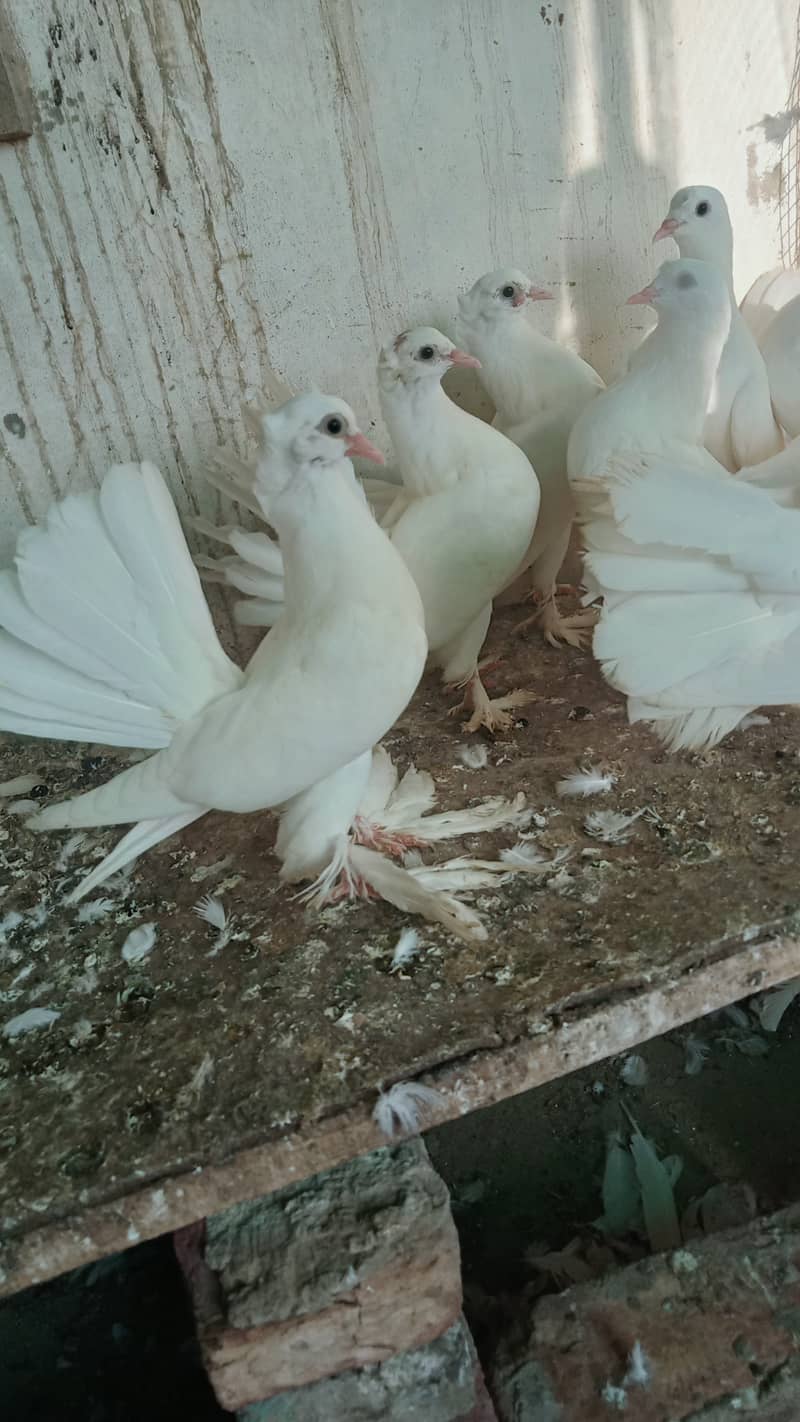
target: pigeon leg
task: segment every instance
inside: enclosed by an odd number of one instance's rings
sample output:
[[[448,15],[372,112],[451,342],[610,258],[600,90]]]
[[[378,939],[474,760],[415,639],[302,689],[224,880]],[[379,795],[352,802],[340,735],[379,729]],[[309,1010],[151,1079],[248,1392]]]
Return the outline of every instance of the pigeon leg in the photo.
[[[588,608],[574,614],[563,616],[558,608],[555,593],[543,600],[534,613],[515,628],[516,633],[522,633],[534,624],[539,623],[543,637],[549,645],[557,647],[563,643],[579,649],[589,644],[591,636],[590,629],[596,624],[599,614],[596,609]]]
[[[393,830],[358,815],[354,820],[352,828],[353,837],[356,843],[398,859],[402,859],[409,849],[428,847],[428,841],[411,834],[397,830]]]
[[[513,725],[514,717],[508,713],[515,708],[528,704],[538,699],[533,691],[516,690],[503,697],[491,699],[483,686],[479,672],[476,670],[464,685],[465,691],[463,700],[450,710],[450,715],[455,715],[464,710],[471,710],[473,715],[462,725],[466,734],[475,733],[483,726],[491,733],[510,729]]]

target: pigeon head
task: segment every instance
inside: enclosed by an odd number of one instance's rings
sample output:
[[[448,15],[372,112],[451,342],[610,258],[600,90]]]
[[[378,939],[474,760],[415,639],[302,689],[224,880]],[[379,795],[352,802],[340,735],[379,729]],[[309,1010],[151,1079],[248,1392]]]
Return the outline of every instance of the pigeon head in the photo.
[[[396,384],[412,385],[425,381],[440,381],[449,368],[454,365],[479,368],[480,363],[476,358],[457,348],[448,338],[435,328],[421,327],[400,333],[393,343],[382,350],[378,365],[379,382],[386,388]]]
[[[673,195],[667,216],[654,235],[654,243],[672,235],[682,256],[721,263],[729,261],[732,251],[732,230],[727,204],[721,192],[714,187],[697,185],[680,189]]]
[[[504,268],[487,273],[476,281],[470,291],[459,297],[459,313],[462,320],[468,324],[480,319],[491,321],[510,319],[525,308],[528,301],[547,300],[552,299],[551,293],[535,286],[525,274],[514,268]]]
[[[260,445],[256,471],[256,486],[258,495],[275,497],[285,491],[299,472],[309,468],[324,469],[354,455],[382,464],[385,458],[360,430],[352,409],[340,398],[313,391],[293,397],[277,409],[267,412],[260,410],[249,416],[248,422],[254,426]]]
[[[648,305],[655,309],[661,321],[665,316],[676,316],[683,320],[711,316],[715,318],[730,312],[730,301],[727,283],[719,270],[709,262],[683,258],[663,263],[651,284],[629,297],[626,304]]]

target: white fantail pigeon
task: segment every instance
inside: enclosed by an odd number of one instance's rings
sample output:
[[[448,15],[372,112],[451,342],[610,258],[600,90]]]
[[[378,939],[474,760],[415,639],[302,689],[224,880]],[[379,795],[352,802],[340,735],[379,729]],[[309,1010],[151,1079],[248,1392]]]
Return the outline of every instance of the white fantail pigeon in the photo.
[[[700,444],[707,398],[729,329],[730,305],[727,283],[709,263],[688,260],[664,263],[653,283],[630,300],[654,306],[659,323],[632,358],[628,374],[583,414],[570,440],[570,471],[586,538],[586,585],[605,600],[593,647],[608,680],[627,695],[630,720],[650,719],[669,749],[712,747],[758,705],[800,701],[800,514],[781,508],[769,494],[731,476]]]
[[[788,302],[773,318],[762,337],[761,350],[767,371],[773,407],[778,421],[788,436],[793,439],[800,436],[800,294]]]
[[[763,338],[773,319],[787,304],[800,294],[800,272],[797,268],[780,266],[762,273],[752,284],[740,304],[740,310],[759,346],[763,347]]]
[[[713,387],[705,425],[704,442],[716,459],[731,471],[756,464],[777,453],[783,447],[783,440],[773,412],[765,363],[754,337],[737,306],[733,289],[733,236],[729,213],[724,197],[715,187],[692,186],[677,190],[671,201],[668,214],[655,234],[654,242],[671,236],[678,246],[681,256],[710,262],[722,273],[728,285],[732,316],[730,330]]]
[[[401,333],[381,354],[377,371],[381,406],[405,488],[397,516],[386,515],[394,546],[402,555],[421,593],[432,660],[442,669],[444,682],[467,687],[464,704],[473,711],[465,729],[503,729],[512,722],[507,711],[534,699],[533,693],[520,691],[491,702],[481,682],[477,661],[491,618],[492,600],[519,568],[532,537],[539,506],[539,485],[528,459],[519,448],[498,431],[456,406],[441,389],[441,377],[454,365],[478,366],[478,361],[460,351],[440,331],[425,327]]]
[[[556,646],[560,640],[579,647],[595,615],[588,610],[564,619],[556,602],[556,580],[567,551],[575,509],[567,476],[566,459],[569,434],[579,413],[605,386],[598,374],[576,354],[537,331],[529,317],[531,302],[551,299],[551,293],[535,286],[525,274],[510,268],[490,272],[479,279],[468,293],[459,297],[459,317],[467,349],[481,361],[481,380],[495,406],[494,426],[514,441],[528,457],[540,483],[541,503],[536,528],[521,571],[530,566],[533,595],[543,606],[521,629],[538,620],[546,640]]]
[[[170,495],[152,464],[113,466],[98,493],[69,496],[50,510],[43,526],[24,531],[18,541],[14,568],[0,574],[0,728],[31,735],[152,749],[155,753],[94,790],[45,809],[27,822],[35,830],[139,822],[76,890],[76,899],[151,846],[212,809],[241,812],[284,806],[314,789],[315,852],[298,844],[294,820],[284,832],[283,843],[292,843],[291,867],[317,873],[345,834],[369,775],[372,748],[408,704],[423,670],[427,651],[422,604],[409,572],[355,490],[348,452],[379,460],[344,401],[318,393],[296,397],[260,420],[261,446],[254,476],[255,502],[281,538],[286,607],[242,673],[220,647]],[[325,782],[345,819],[326,813]]]

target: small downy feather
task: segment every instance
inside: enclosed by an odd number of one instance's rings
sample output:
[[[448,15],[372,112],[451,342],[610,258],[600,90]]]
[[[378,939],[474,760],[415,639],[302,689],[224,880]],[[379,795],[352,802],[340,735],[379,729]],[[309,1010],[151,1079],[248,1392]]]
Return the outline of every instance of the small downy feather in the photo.
[[[710,1053],[709,1045],[694,1035],[690,1035],[685,1041],[685,1057],[684,1070],[685,1074],[692,1076],[700,1074]]]
[[[207,956],[216,957],[229,942],[233,932],[233,921],[227,913],[221,900],[211,895],[207,894],[195,904],[193,910],[198,917],[217,930],[217,936]]]
[[[590,813],[584,821],[584,828],[587,834],[608,844],[623,844],[629,840],[634,825],[644,812],[640,810],[631,815],[611,810],[597,810]]]
[[[629,1387],[634,1386],[646,1388],[650,1386],[652,1375],[650,1361],[639,1340],[636,1340],[629,1356],[627,1370],[623,1380],[623,1387]]]
[[[395,973],[405,966],[416,957],[419,951],[419,933],[414,929],[409,927],[402,931],[395,947],[392,958],[389,971]]]
[[[32,1031],[51,1026],[61,1015],[59,1011],[42,1008],[31,1008],[6,1022],[2,1029],[3,1035],[10,1040]]]
[[[625,1060],[620,1072],[620,1078],[626,1085],[637,1088],[644,1087],[648,1081],[648,1068],[643,1058],[637,1054],[631,1054]]]
[[[145,923],[134,928],[127,936],[122,946],[121,955],[125,962],[132,965],[137,964],[149,955],[155,944],[157,933],[156,926],[152,923]]]
[[[562,797],[584,797],[609,792],[616,782],[616,777],[612,774],[602,771],[598,766],[589,766],[572,773],[559,781],[556,787],[557,794]]]
[[[419,1132],[421,1120],[444,1101],[443,1094],[416,1081],[395,1083],[387,1092],[381,1091],[372,1113],[374,1122],[386,1136],[391,1138],[400,1132],[412,1134]]]
[[[464,746],[459,748],[457,753],[460,761],[467,769],[478,770],[486,767],[488,763],[488,751],[485,745],[478,744],[473,746]]]

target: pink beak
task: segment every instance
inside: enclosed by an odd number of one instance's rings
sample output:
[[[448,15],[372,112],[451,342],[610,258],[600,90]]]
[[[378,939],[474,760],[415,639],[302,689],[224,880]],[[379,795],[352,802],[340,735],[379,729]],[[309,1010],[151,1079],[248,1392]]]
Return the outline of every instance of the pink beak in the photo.
[[[553,294],[542,288],[531,286],[527,293],[527,298],[532,301],[541,301],[554,299]]]
[[[685,225],[684,221],[671,217],[667,217],[662,223],[654,235],[652,241],[654,243],[667,237],[673,235],[680,226]]]
[[[385,456],[367,438],[361,431],[353,436],[345,437],[345,449],[348,456],[355,455],[380,465],[385,464]]]
[[[657,297],[659,293],[658,289],[654,284],[650,284],[638,292],[630,296],[625,303],[627,305],[633,305],[638,304],[651,305]]]
[[[455,347],[449,354],[447,358],[451,364],[462,367],[471,368],[481,368],[481,363],[477,358]]]

